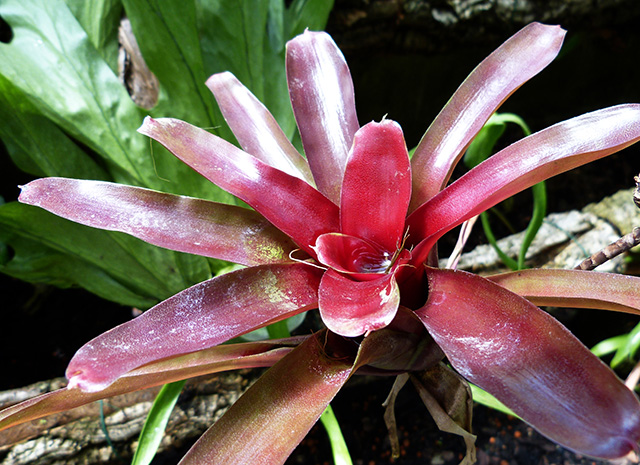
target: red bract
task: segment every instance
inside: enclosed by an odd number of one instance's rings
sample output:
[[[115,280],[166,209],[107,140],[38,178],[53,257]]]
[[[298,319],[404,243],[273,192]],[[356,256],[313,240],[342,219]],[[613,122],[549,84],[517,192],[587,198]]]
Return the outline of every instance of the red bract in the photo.
[[[433,378],[448,386],[463,383],[439,363],[444,354],[462,376],[489,391],[546,436],[577,452],[603,458],[619,458],[636,449],[640,436],[640,405],[632,392],[557,321],[536,307],[535,303],[640,312],[640,279],[576,271],[535,271],[485,278],[465,273],[426,267],[438,238],[462,222],[546,178],[616,152],[640,139],[640,105],[621,105],[574,118],[527,137],[496,154],[445,188],[454,166],[487,119],[512,92],[551,62],[558,52],[565,34],[560,28],[533,23],[514,35],[473,71],[427,131],[410,162],[400,125],[387,119],[358,127],[351,78],[343,57],[327,33],[307,32],[288,43],[286,67],[292,104],[307,159],[294,149],[265,107],[230,73],[215,74],[207,83],[244,151],[208,132],[177,120],[147,118],[139,131],[156,140],[209,180],[248,203],[256,211],[114,184],[54,178],[41,179],[24,186],[20,200],[85,225],[128,233],[162,247],[233,261],[249,267],[191,287],[128,322],[92,340],[78,351],[67,370],[71,388],[0,412],[0,426],[7,426],[119,392],[235,367],[274,365],[193,448],[183,463],[282,463],[318,418],[338,390],[356,370],[385,374],[411,373],[423,399],[429,399]],[[218,346],[223,341],[316,307],[328,329],[311,336],[263,345]],[[425,400],[433,414],[433,402]]]

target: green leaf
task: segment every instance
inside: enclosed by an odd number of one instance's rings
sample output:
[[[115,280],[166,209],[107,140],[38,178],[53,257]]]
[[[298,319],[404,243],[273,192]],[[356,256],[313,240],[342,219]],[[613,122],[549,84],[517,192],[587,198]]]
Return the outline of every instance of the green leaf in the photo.
[[[619,347],[610,364],[613,369],[624,362],[632,361],[635,354],[640,346],[640,324],[624,336],[626,337],[623,345]]]
[[[333,455],[334,465],[352,465],[352,461],[343,435],[340,426],[331,406],[332,405],[328,405],[322,414],[320,419],[329,437]]]
[[[334,4],[334,0],[294,0],[286,11],[286,24],[288,37],[291,38],[302,33],[307,28],[314,31],[319,31],[324,29],[327,23],[328,18]]]
[[[464,165],[469,168],[473,168],[489,157],[492,153],[497,142],[504,133],[507,124],[491,122],[491,118],[480,131],[469,146],[463,158]]]
[[[518,416],[501,402],[492,395],[478,387],[473,384],[469,383],[472,392],[473,400],[476,402],[507,414],[516,418],[520,418]]]
[[[120,0],[93,0],[89,2],[85,0],[65,0],[67,5],[72,13],[83,27],[93,45],[101,54],[103,58],[114,72],[117,73],[118,42],[118,28],[123,8]]]
[[[39,110],[67,133],[92,149],[105,161],[116,181],[132,184],[159,185],[148,152],[148,143],[143,136],[131,132],[140,124],[143,114],[133,103],[114,73],[91,43],[86,33],[62,0],[33,0],[29,3],[18,0],[6,0],[0,4],[0,15],[13,29],[13,40],[8,44],[0,44],[0,73],[22,91]]]
[[[109,179],[108,174],[91,158],[84,152],[55,125],[48,118],[44,117],[28,99],[23,92],[10,81],[0,74],[0,137],[7,148],[9,155],[20,169],[36,176],[59,176],[103,180]]]
[[[2,271],[29,281],[48,282],[65,286],[78,284],[103,297],[125,304],[146,307],[178,292],[193,283],[209,278],[212,274],[206,258],[180,254],[155,247],[127,235],[99,230],[75,224],[36,208],[13,202],[0,206],[0,240],[15,250],[16,256]],[[56,252],[50,259],[43,252],[48,249]],[[113,293],[115,287],[126,288],[127,292]],[[140,296],[131,302],[131,294]],[[47,273],[51,273],[51,279],[47,279]],[[179,263],[180,259],[189,263]]]
[[[168,421],[184,385],[186,381],[173,382],[162,387],[155,400],[147,417],[139,438],[138,445],[132,461],[132,465],[146,465],[150,464],[155,455],[160,444]]]

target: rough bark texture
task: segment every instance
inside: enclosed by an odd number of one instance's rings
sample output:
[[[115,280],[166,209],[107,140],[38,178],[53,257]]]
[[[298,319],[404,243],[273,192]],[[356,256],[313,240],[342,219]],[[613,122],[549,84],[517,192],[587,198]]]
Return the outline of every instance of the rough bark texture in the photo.
[[[440,52],[467,45],[492,43],[500,40],[532,21],[538,21],[551,24],[560,24],[575,31],[586,28],[608,28],[635,21],[640,15],[640,3],[635,0],[486,0],[337,0],[328,28],[344,52],[350,54],[370,50],[391,50],[407,52]]]
[[[100,417],[101,404],[97,402],[60,414],[0,432],[0,465],[36,464],[41,465],[82,465],[104,463],[129,463],[136,447],[138,437],[159,387],[107,399],[103,401],[104,425]],[[221,416],[259,374],[259,370],[245,371],[225,373],[215,376],[190,380],[186,385],[171,416],[160,450],[174,449],[197,438]],[[64,386],[66,382],[62,377],[49,381],[45,381],[23,388],[0,393],[0,408]]]

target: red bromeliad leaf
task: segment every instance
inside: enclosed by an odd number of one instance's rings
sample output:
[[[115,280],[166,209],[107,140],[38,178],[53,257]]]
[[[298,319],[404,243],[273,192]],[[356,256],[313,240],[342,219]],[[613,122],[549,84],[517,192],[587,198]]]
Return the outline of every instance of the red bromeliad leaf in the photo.
[[[182,460],[181,465],[201,464],[214,465],[274,465],[283,463],[315,423],[329,403],[355,370],[353,364],[341,359],[335,359],[324,352],[324,337],[313,335],[265,373],[198,441]]]
[[[396,314],[400,300],[400,292],[393,273],[383,274],[378,279],[365,281],[355,281],[329,268],[322,278],[319,290],[319,308],[322,319],[329,330],[346,337],[355,337],[387,326],[393,319]]]
[[[425,133],[412,158],[413,180],[413,194],[410,211],[414,210],[442,190],[450,177],[452,171],[467,146],[498,107],[519,87],[546,67],[558,55],[565,33],[560,27],[531,23],[509,39],[474,69],[452,97]]]
[[[501,201],[543,180],[616,152],[640,140],[640,104],[628,104],[608,108],[583,115],[557,124],[518,141],[494,155],[467,173],[409,215],[407,220],[411,242],[423,241],[414,249],[414,263],[423,263],[436,240],[455,226],[495,205]]]
[[[104,389],[125,373],[144,364],[165,358],[209,348],[250,331],[317,306],[317,290],[320,282],[321,270],[301,263],[284,265],[266,265],[249,268],[222,275],[194,286],[160,303],[140,316],[97,337],[82,347],[74,356],[66,370],[71,387],[77,387],[88,392]]]
[[[638,277],[579,270],[535,269],[516,271],[487,277],[492,281],[519,295],[524,297],[536,305],[602,309],[636,314],[640,314],[640,278]]]
[[[312,184],[313,178],[307,162],[298,152],[287,138],[274,118],[264,105],[230,72],[223,72],[211,76],[207,81],[207,85],[213,93],[226,121],[240,144],[245,151],[273,167]]]
[[[306,338],[291,338],[289,339],[223,345],[193,353],[162,360],[148,364],[125,374],[104,390],[96,392],[84,392],[78,389],[69,389],[65,388],[38,396],[7,408],[0,411],[0,430],[78,407],[98,400],[198,376],[231,370],[246,368],[268,367],[273,365],[297,346]],[[0,435],[0,446],[4,444]]]
[[[389,120],[384,120],[379,123],[371,122],[364,126],[355,134],[353,146],[348,159],[342,183],[340,214],[341,233],[365,239],[379,245],[387,252],[393,254],[401,245],[404,229],[405,217],[411,194],[411,168],[402,130],[396,122]]]
[[[127,233],[155,245],[173,250],[226,260],[248,266],[289,261],[289,253],[297,247],[289,238],[256,212],[245,208],[112,183],[60,178],[43,178],[31,182],[23,187],[19,198],[20,202],[41,207],[59,216],[91,227]]]
[[[337,231],[339,227],[338,207],[306,182],[287,174],[264,163],[224,140],[206,131],[179,120],[167,118],[155,120],[147,116],[139,131],[163,144],[178,158],[220,187],[248,203],[307,252],[313,254],[311,247],[320,234]]]
[[[359,127],[355,105],[354,89],[349,69],[342,54],[330,36],[326,33],[306,31],[287,43],[286,66],[289,91],[295,116],[308,162],[319,190],[337,205],[340,203],[340,190],[348,153],[351,148],[354,135]]]
[[[284,463],[290,454],[316,422],[329,403],[353,373],[363,366],[394,354],[401,356],[402,347],[397,347],[397,338],[387,332],[374,333],[362,341],[359,345],[328,332],[323,331],[313,335],[271,368],[247,390],[225,415],[206,432],[182,460],[179,465],[205,464],[210,465],[275,465]],[[335,350],[330,354],[327,350]]]
[[[633,393],[618,379],[612,371],[556,320],[523,298],[485,279],[469,273],[459,271],[428,269],[429,297],[425,307],[415,311],[456,370],[469,380],[492,394],[543,434],[562,445],[579,453],[601,458],[619,458],[636,449],[640,436],[640,404]]]

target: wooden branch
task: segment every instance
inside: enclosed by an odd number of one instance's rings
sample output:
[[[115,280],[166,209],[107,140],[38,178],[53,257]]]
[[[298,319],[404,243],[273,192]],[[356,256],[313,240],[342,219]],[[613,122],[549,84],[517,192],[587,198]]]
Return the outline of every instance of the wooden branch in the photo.
[[[63,413],[0,432],[0,464],[22,465],[31,464],[46,465],[50,464],[83,465],[108,462],[112,460],[129,461],[134,453],[138,437],[159,387],[107,399],[103,401],[106,430],[109,436],[109,442],[103,431],[100,416],[100,402],[94,403]],[[196,439],[219,418],[261,372],[260,370],[243,370],[189,380],[186,385],[170,418],[165,436],[160,447],[160,452],[188,444]],[[64,386],[66,381],[60,378],[9,391],[0,392],[0,409],[15,403]]]

